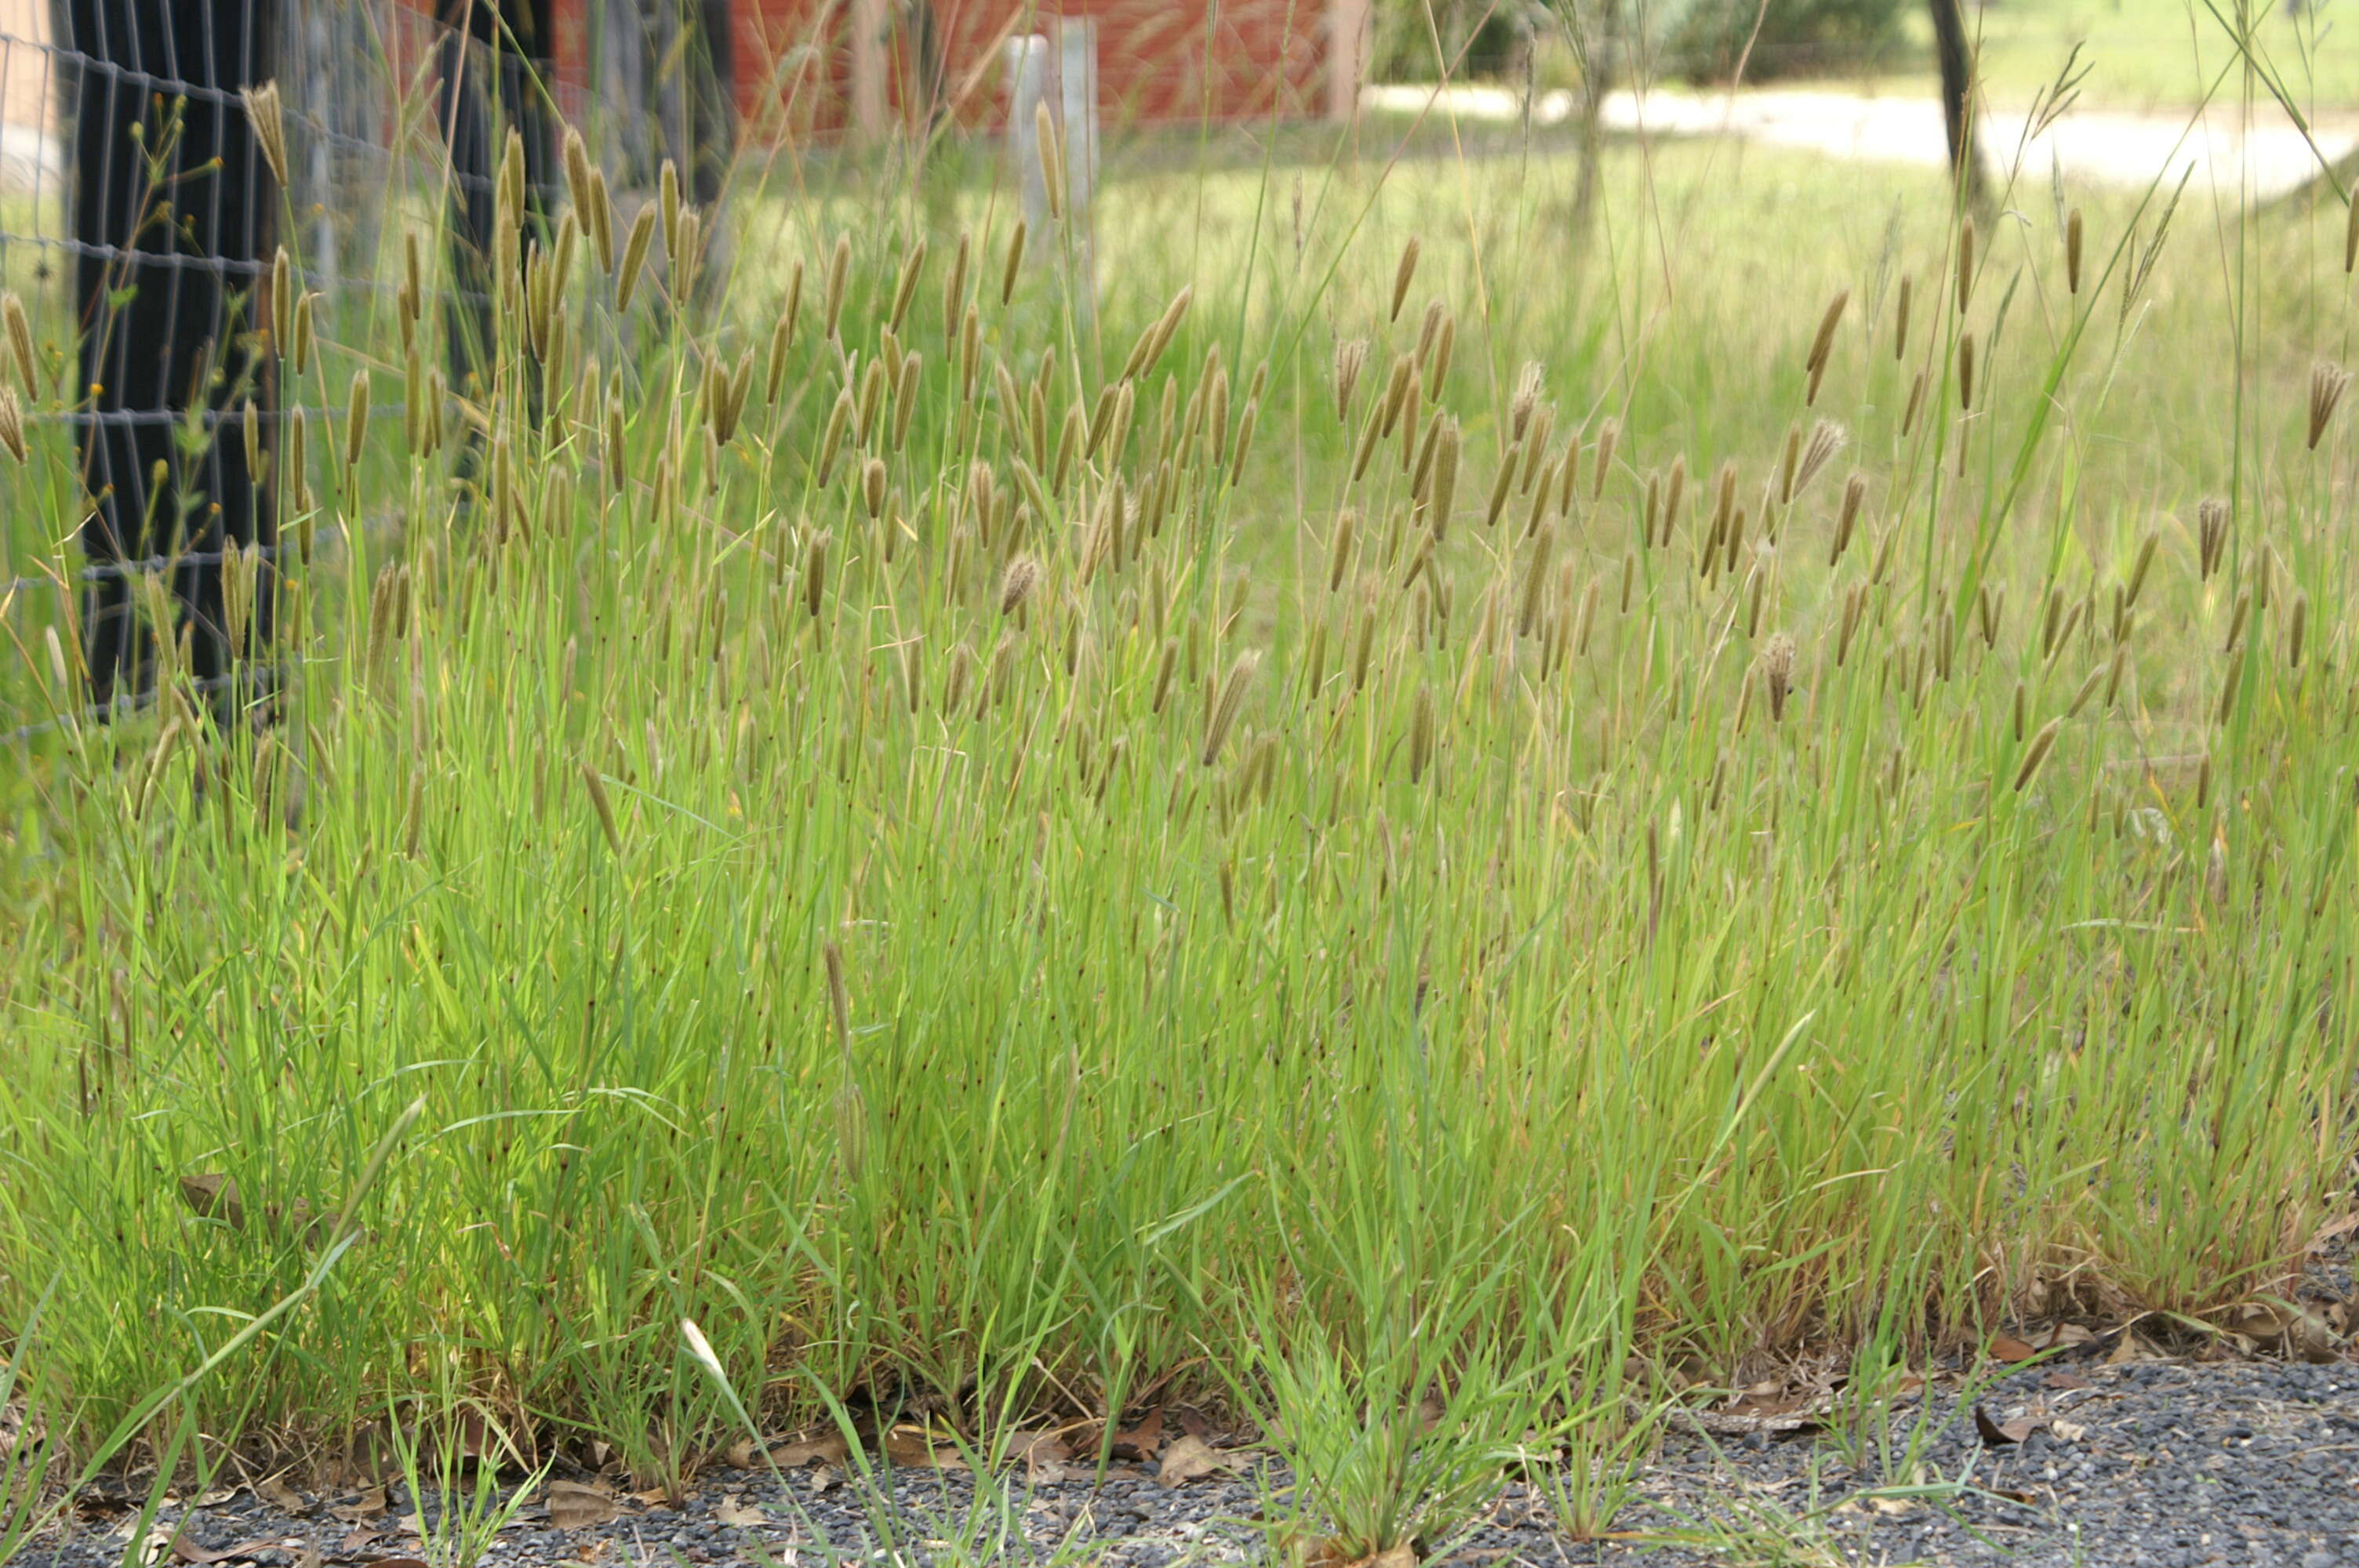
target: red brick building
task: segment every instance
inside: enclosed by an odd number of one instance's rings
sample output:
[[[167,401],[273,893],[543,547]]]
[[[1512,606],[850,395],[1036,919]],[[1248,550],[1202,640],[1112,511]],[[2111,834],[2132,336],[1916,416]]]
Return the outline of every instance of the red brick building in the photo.
[[[1093,19],[1096,28],[1101,114],[1105,126],[1349,115],[1366,58],[1369,0],[736,0],[735,87],[749,134],[788,137],[883,131],[895,120],[917,123],[939,96],[941,111],[963,124],[985,128],[1005,119],[1007,95],[1004,48],[1021,34],[1055,35],[1064,16]],[[557,0],[559,74],[579,80],[592,5],[584,0]]]

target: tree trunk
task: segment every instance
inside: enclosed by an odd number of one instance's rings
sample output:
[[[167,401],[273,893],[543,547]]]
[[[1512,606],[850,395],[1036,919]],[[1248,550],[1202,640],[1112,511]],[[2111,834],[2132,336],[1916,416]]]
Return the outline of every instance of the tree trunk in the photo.
[[[1964,203],[1976,210],[1986,210],[1990,197],[1973,104],[1973,62],[1960,0],[1929,0],[1940,80],[1940,94],[1952,178]]]

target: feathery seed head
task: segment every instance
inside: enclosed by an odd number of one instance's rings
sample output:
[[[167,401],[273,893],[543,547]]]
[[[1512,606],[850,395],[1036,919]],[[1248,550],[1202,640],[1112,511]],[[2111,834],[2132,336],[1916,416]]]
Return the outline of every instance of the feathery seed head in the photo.
[[[274,79],[260,85],[241,88],[239,92],[250,130],[276,183],[283,189],[288,186],[288,168],[279,90]]]
[[[2351,373],[2329,362],[2320,361],[2314,364],[2310,383],[2307,449],[2315,450],[2351,379]]]

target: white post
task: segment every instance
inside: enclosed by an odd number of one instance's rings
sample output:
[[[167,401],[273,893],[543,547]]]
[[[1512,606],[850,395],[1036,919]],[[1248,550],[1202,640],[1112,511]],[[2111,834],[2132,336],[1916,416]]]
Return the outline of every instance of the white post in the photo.
[[[1009,87],[1008,144],[1020,192],[1024,221],[1030,235],[1040,236],[1048,222],[1045,183],[1037,133],[1037,111],[1046,95],[1050,53],[1049,38],[1038,36],[1018,36],[1007,39],[1004,53]]]
[[[1327,68],[1326,118],[1332,123],[1351,123],[1356,116],[1359,94],[1369,74],[1374,49],[1372,0],[1330,0],[1327,8]]]
[[[873,144],[883,139],[887,133],[886,75],[886,49],[889,23],[887,0],[852,0],[850,38],[852,128],[857,141]]]

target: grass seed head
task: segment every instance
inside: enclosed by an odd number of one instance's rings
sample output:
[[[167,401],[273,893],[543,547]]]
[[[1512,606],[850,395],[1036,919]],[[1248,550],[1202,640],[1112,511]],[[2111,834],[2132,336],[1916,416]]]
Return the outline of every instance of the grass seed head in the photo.
[[[1909,319],[1913,281],[1911,276],[1904,275],[1899,280],[1897,294],[1893,358],[1897,362],[1905,357],[1909,328]]]
[[[1838,291],[1825,308],[1805,361],[1805,371],[1816,372],[1829,360],[1835,334],[1848,303],[1850,291],[1846,288]]]
[[[2320,361],[2314,364],[2310,381],[2307,447],[2315,451],[2351,379],[2350,373],[2329,362]]]
[[[2028,744],[2013,779],[2012,791],[2020,795],[2037,775],[2054,744],[2066,720],[2060,715],[2049,719],[2034,736]]]
[[[972,237],[969,232],[962,230],[960,233],[951,265],[944,279],[942,294],[942,331],[946,341],[955,339],[958,334],[961,318],[966,305],[966,280],[971,261]]]
[[[1838,516],[1829,559],[1830,567],[1839,563],[1854,535],[1868,487],[1864,476],[1855,473],[1848,478]]]
[[[284,190],[288,183],[288,165],[279,89],[275,80],[238,90],[249,127],[276,183]]]
[[[2079,293],[2082,276],[2083,248],[2083,222],[2081,210],[2076,206],[2069,212],[2066,230],[2066,261],[2068,291],[2075,297]]]
[[[1419,261],[1420,243],[1417,236],[1411,235],[1406,243],[1397,265],[1387,321],[1397,321],[1415,277]]]
[[[804,283],[804,265],[799,257],[792,263],[785,303],[774,326],[769,346],[765,380],[766,404],[776,405],[783,389],[789,351],[798,323]]]
[[[919,237],[907,254],[897,279],[886,330],[898,332],[919,284],[929,247],[925,238]]]
[[[1975,338],[1972,331],[1961,333],[1958,348],[1957,365],[1960,407],[1970,412],[1973,405],[1975,365]]]
[[[1012,300],[1024,259],[1027,238],[1027,223],[1020,217],[1013,226],[1005,250],[1000,302],[1004,308]]]
[[[615,280],[615,313],[619,316],[627,313],[652,243],[657,213],[651,206],[642,206],[636,213],[625,240]]]
[[[1366,339],[1357,338],[1339,341],[1335,350],[1333,371],[1335,404],[1339,423],[1347,422],[1357,384],[1364,367],[1369,346]]]
[[[852,246],[849,234],[840,234],[831,254],[822,303],[822,338],[831,342],[841,342],[841,320],[847,291]]]
[[[1962,220],[1960,227],[1956,261],[1956,308],[1961,316],[1966,312],[1970,305],[1975,275],[1976,227],[1970,212]]]
[[[0,384],[0,443],[19,464],[27,462],[27,451],[25,438],[23,413],[17,392],[12,387]]]
[[[999,592],[999,609],[1003,616],[1013,615],[1021,609],[1038,587],[1042,571],[1038,561],[1027,556],[1019,556],[1009,561],[1002,575]]]
[[[1049,217],[1053,221],[1061,221],[1064,214],[1066,187],[1062,154],[1054,120],[1046,98],[1035,104],[1035,135]]]
[[[1795,472],[1788,501],[1805,493],[1815,477],[1843,449],[1847,441],[1847,433],[1842,425],[1822,418],[1815,424],[1802,450]]]
[[[1212,767],[1241,709],[1259,661],[1258,654],[1249,651],[1237,655],[1220,687],[1212,708],[1201,757],[1201,766]]]

